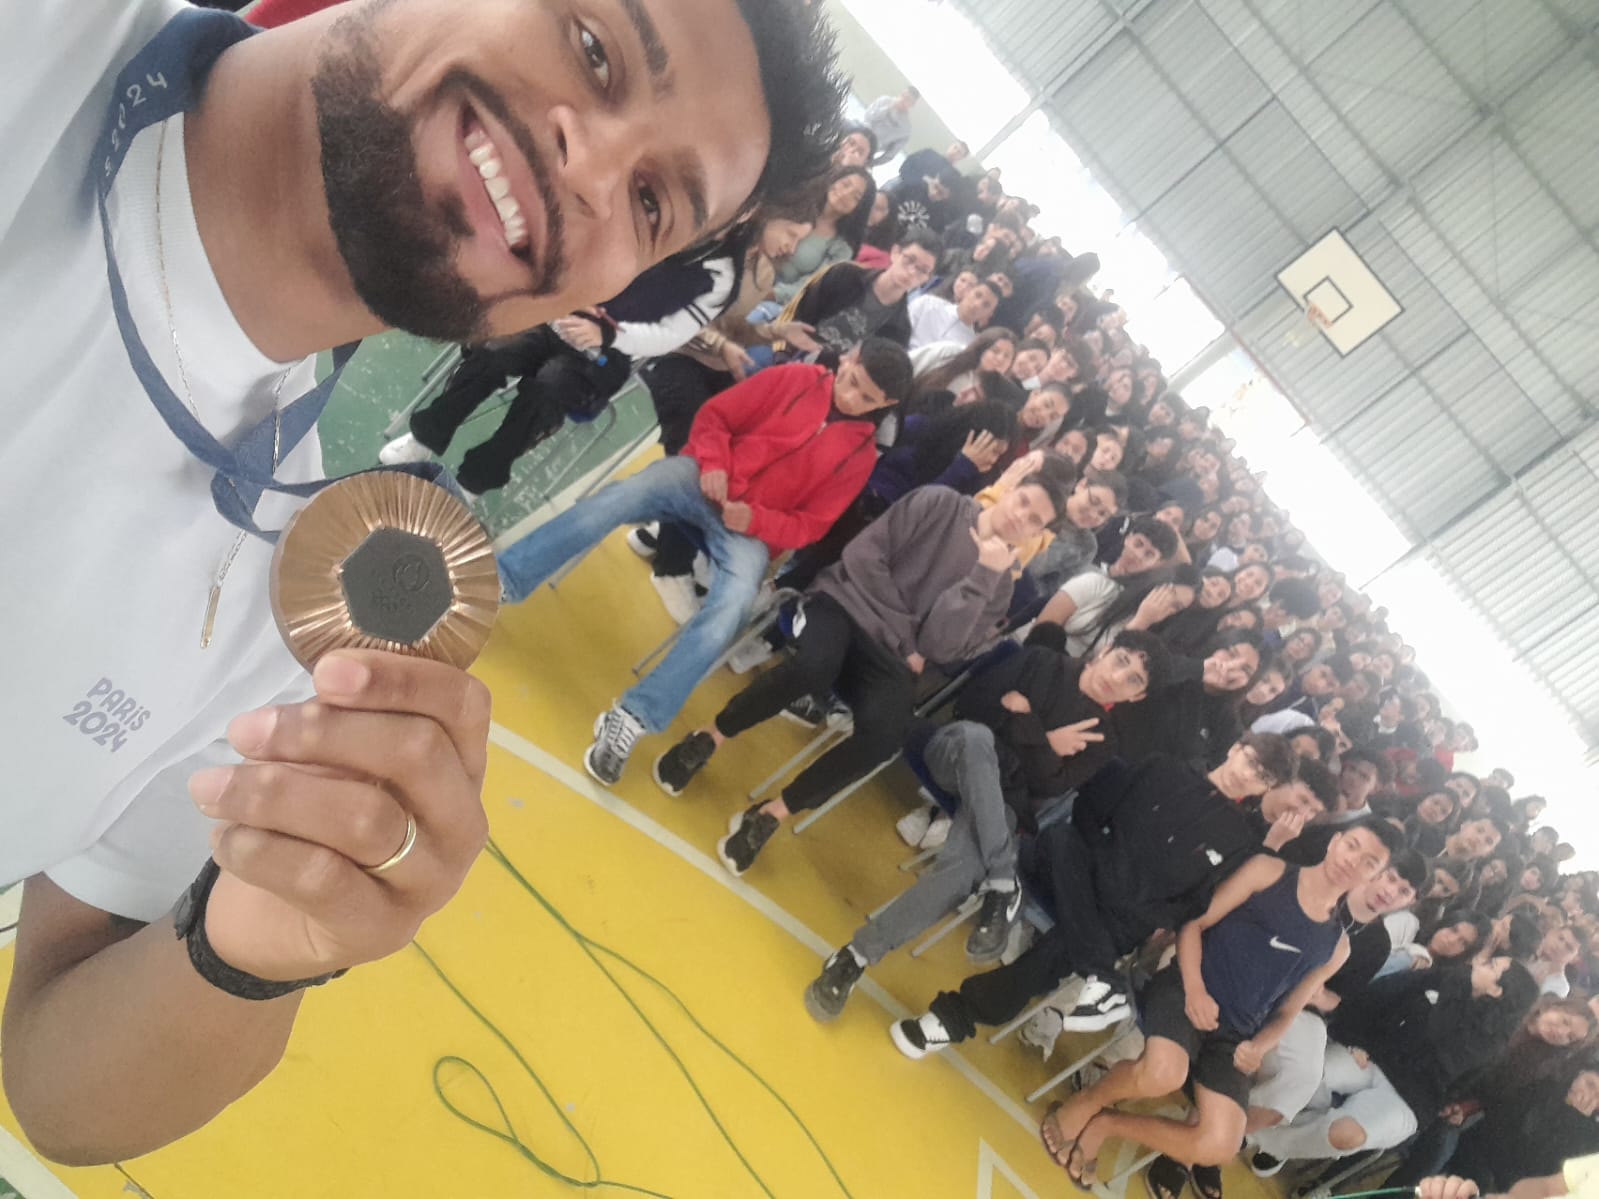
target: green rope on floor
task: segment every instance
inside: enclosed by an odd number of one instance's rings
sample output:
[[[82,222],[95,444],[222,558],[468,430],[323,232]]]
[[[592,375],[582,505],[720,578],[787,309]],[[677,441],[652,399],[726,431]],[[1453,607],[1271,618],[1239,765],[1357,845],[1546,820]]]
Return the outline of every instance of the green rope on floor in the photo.
[[[474,1064],[457,1056],[445,1056],[434,1063],[433,1086],[439,1101],[459,1120],[507,1145],[545,1175],[576,1188],[591,1189],[606,1187],[661,1199],[674,1198],[643,1187],[605,1179],[596,1155],[539,1075],[505,1033],[472,1002],[420,944],[412,945],[448,989],[509,1051],[588,1158],[587,1179],[566,1174],[522,1141],[491,1082]],[[517,868],[492,840],[486,852],[576,943],[637,1016],[676,1067],[727,1146],[768,1199],[777,1197],[736,1141],[682,1059],[605,962],[605,958],[626,968],[662,993],[705,1038],[761,1086],[784,1109],[814,1149],[846,1199],[854,1197],[812,1132],[787,1100],[751,1066],[703,1024],[669,986],[620,953],[580,932]],[[465,1113],[447,1096],[441,1074],[452,1066],[466,1070],[483,1085],[499,1114],[503,1128],[496,1128]]]

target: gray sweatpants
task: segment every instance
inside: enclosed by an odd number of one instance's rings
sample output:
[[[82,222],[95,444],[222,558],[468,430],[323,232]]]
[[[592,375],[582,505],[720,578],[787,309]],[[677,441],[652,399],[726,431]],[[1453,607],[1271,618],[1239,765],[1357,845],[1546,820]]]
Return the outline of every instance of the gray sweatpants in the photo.
[[[924,757],[934,782],[961,799],[946,841],[928,870],[914,886],[869,920],[855,935],[850,944],[869,965],[877,962],[948,915],[985,882],[1006,890],[1016,885],[1017,842],[1014,834],[1015,818],[1004,802],[992,729],[974,722],[958,721],[943,727],[930,741]]]

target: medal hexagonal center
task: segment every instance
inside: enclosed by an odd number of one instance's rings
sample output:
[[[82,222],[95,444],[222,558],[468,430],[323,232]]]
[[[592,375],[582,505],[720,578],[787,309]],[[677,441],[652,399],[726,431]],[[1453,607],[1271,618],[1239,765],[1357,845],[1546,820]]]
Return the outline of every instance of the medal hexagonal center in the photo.
[[[373,531],[340,565],[341,585],[353,624],[366,635],[404,644],[414,644],[426,636],[450,609],[454,596],[447,565],[439,547],[427,538],[400,529],[385,527]]]

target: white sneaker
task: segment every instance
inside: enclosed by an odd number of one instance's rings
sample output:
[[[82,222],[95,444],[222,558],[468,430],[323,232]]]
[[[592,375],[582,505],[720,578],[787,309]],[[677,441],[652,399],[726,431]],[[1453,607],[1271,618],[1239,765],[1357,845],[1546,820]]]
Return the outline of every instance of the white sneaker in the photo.
[[[397,465],[427,461],[434,456],[433,451],[421,443],[409,432],[386,444],[380,451],[378,457],[381,463],[387,465]]]
[[[688,576],[671,576],[663,577],[651,575],[651,582],[666,610],[678,625],[682,625],[693,619],[700,611],[700,601],[695,592],[692,578]]]
[[[708,590],[711,584],[713,573],[710,558],[702,551],[696,553],[692,567],[692,579],[695,584],[704,589]]]
[[[659,522],[651,522],[630,530],[626,537],[627,546],[638,556],[646,560],[653,560],[657,554]]]
[[[890,1026],[890,1036],[896,1047],[907,1057],[917,1060],[947,1048],[952,1042],[948,1031],[936,1015],[929,1011],[919,1018],[896,1021]]]
[[[1086,978],[1076,1005],[1063,1017],[1063,1027],[1070,1031],[1079,1032],[1096,1031],[1111,1027],[1119,1023],[1131,1014],[1130,997],[1116,984],[1091,975]]]
[[[927,850],[941,847],[946,843],[952,824],[952,818],[940,808],[935,813],[917,845],[918,849]]]
[[[775,652],[763,637],[755,637],[729,655],[727,662],[728,669],[734,674],[745,674],[773,657]]]
[[[923,805],[904,815],[896,824],[896,831],[906,845],[913,848],[920,848],[921,840],[938,809],[935,805]]]

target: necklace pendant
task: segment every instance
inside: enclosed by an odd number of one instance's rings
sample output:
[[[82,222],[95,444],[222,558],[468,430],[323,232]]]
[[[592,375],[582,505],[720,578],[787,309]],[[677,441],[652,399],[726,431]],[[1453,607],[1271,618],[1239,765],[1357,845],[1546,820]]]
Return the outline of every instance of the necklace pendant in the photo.
[[[213,638],[214,627],[222,590],[221,583],[213,583],[210,591],[200,638],[201,649],[209,648]]]

